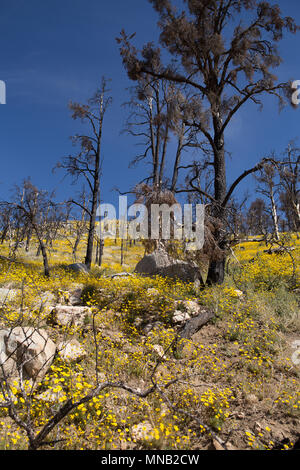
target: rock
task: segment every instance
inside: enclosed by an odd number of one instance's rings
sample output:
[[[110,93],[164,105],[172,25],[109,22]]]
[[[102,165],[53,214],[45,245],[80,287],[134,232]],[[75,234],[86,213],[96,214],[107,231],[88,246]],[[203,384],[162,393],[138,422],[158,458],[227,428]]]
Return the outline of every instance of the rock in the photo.
[[[187,313],[191,316],[197,316],[199,313],[201,309],[200,305],[195,301],[191,300],[189,300],[181,302],[183,306]]]
[[[215,450],[222,450],[220,451],[229,450],[227,451],[237,450],[236,446],[235,448],[231,443],[228,442],[223,444],[226,446],[226,450],[216,439],[213,439],[213,443]]]
[[[235,295],[239,298],[242,298],[244,295],[245,294],[241,291],[237,289],[234,290]]]
[[[13,377],[17,375],[17,367],[16,363],[13,358],[9,356],[7,352],[6,345],[7,339],[9,335],[9,330],[5,329],[1,330],[0,331],[0,378],[2,377],[6,377],[8,378]]]
[[[53,308],[55,306],[56,300],[56,296],[52,293],[48,291],[44,293],[43,293],[37,301],[33,307],[33,311],[47,312],[49,313]]]
[[[143,319],[140,317],[136,317],[133,323],[136,328],[142,327],[141,326],[143,323]]]
[[[82,263],[75,263],[73,264],[68,265],[64,268],[67,270],[74,271],[72,272],[78,273],[89,274],[89,271],[86,265]]]
[[[152,432],[153,434],[153,429],[151,424],[147,421],[143,422],[133,426],[131,432],[132,437],[137,441],[141,441],[150,440],[153,438]]]
[[[146,335],[148,335],[154,327],[154,324],[152,323],[148,323],[143,329],[143,333]]]
[[[183,312],[179,310],[176,310],[173,315],[172,319],[174,324],[180,324],[184,323],[189,320],[190,320],[191,317],[190,316],[187,312]]]
[[[87,354],[86,352],[81,345],[76,339],[72,339],[72,340],[59,343],[57,347],[58,353],[61,359],[65,362],[69,363],[74,362],[78,362],[84,358]]]
[[[146,292],[147,292],[147,294],[155,296],[160,295],[160,291],[159,293],[158,289],[152,288],[148,288]]]
[[[9,302],[13,301],[17,296],[19,292],[18,290],[6,288],[0,288],[0,305]]]
[[[52,311],[49,318],[48,322],[50,323],[59,324],[65,326],[80,326],[84,325],[88,318],[90,318],[92,314],[90,307],[81,306],[77,306],[57,305]]]
[[[80,306],[81,304],[81,298],[83,290],[83,286],[79,286],[81,287],[78,287],[74,290],[69,293],[69,297],[68,301],[70,305],[75,306]]]
[[[6,372],[11,377],[16,375],[16,371],[22,369],[24,379],[32,379],[36,382],[40,382],[51,365],[56,352],[56,346],[50,338],[45,330],[41,329],[36,329],[32,327],[16,327],[10,330],[8,329],[0,331],[1,352],[2,358],[9,357],[9,360],[13,360],[13,364],[11,361],[5,363],[6,368],[10,364],[11,369]]]
[[[189,263],[171,258],[163,249],[157,249],[152,254],[144,256],[135,267],[135,273],[147,276],[158,276],[176,278],[186,282],[194,282],[200,279],[202,284],[202,277],[199,269],[196,263]]]
[[[153,344],[153,349],[157,354],[160,358],[163,358],[165,355],[163,347],[161,345],[155,344],[154,346]]]
[[[237,411],[233,411],[230,415],[230,417],[232,417],[240,420],[244,420],[246,416],[245,413]]]
[[[49,389],[44,392],[38,395],[36,398],[40,401],[48,403],[59,403],[59,400],[63,398],[64,398],[64,393],[62,390],[56,391],[54,391]]]
[[[132,274],[127,272],[123,272],[121,273],[117,273],[110,276],[111,279],[114,279],[120,277],[122,278],[127,277],[132,277]]]

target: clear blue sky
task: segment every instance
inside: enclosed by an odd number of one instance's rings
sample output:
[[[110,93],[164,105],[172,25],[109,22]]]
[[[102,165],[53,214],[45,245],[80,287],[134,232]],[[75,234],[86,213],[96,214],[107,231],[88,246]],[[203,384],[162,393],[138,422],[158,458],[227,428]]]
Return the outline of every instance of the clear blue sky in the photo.
[[[0,200],[9,197],[9,189],[29,176],[37,186],[50,190],[56,189],[58,199],[65,199],[77,190],[62,179],[63,173],[52,174],[52,168],[59,159],[73,151],[69,136],[80,131],[80,123],[72,121],[67,105],[70,100],[83,102],[91,96],[96,89],[102,75],[112,78],[111,84],[113,104],[107,115],[104,132],[104,167],[102,196],[105,202],[115,202],[117,195],[110,190],[116,186],[123,190],[129,190],[136,181],[145,175],[145,169],[141,166],[134,170],[128,169],[128,163],[137,151],[134,140],[125,135],[120,135],[127,114],[121,106],[128,98],[127,87],[134,85],[129,80],[123,67],[115,39],[122,28],[131,33],[136,32],[136,44],[140,45],[158,38],[157,16],[147,0],[5,0],[1,0],[0,25],[0,80],[5,80],[7,87],[7,105],[0,105]],[[250,167],[272,149],[281,151],[289,141],[299,136],[300,110],[285,109],[280,115],[275,101],[267,99],[262,113],[252,104],[243,109],[231,125],[227,138],[227,150],[233,154],[228,161],[228,182],[232,181],[246,168]],[[283,41],[280,47],[284,62],[277,73],[281,81],[300,78],[299,48],[300,42],[300,33]],[[300,2],[296,0],[279,0],[283,13],[294,17],[300,25]],[[243,192],[247,186],[253,191],[253,182],[250,178],[242,187]]]

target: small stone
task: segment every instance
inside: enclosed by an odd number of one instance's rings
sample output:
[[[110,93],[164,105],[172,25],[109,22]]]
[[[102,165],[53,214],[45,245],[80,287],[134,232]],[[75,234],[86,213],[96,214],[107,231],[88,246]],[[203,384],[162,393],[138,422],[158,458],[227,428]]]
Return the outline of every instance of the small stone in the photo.
[[[224,446],[220,444],[216,439],[213,439],[213,443],[215,450],[222,450],[220,451],[229,450],[237,450],[237,448],[236,448],[230,443],[229,442],[225,443],[224,442]],[[224,447],[225,446],[226,446],[226,448]]]
[[[175,324],[179,324],[183,323],[187,321],[191,318],[189,314],[187,312],[183,312],[179,310],[178,310],[174,312],[173,317],[173,321]]]
[[[196,316],[199,314],[201,306],[200,308],[200,306],[197,302],[192,300],[187,300],[189,301],[184,301],[183,304],[188,314],[192,316]]]
[[[243,298],[244,293],[241,291],[237,289],[235,290],[234,291],[237,297],[241,298],[242,296]]]
[[[147,294],[155,296],[155,295],[159,295],[159,291],[157,289],[153,288],[148,288],[147,290]]]
[[[165,354],[164,351],[164,350],[161,345],[156,344],[154,345],[153,346],[153,350],[157,353],[160,358],[163,358]]]

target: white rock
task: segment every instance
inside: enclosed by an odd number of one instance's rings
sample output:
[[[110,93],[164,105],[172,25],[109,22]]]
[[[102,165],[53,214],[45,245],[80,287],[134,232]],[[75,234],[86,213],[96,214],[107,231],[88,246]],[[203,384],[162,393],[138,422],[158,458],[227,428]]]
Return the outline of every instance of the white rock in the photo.
[[[0,305],[9,302],[13,301],[17,296],[19,292],[18,290],[6,288],[0,288]]]
[[[52,340],[49,337],[46,331],[42,329],[36,329],[32,327],[17,327],[10,330],[1,330],[0,334],[2,346],[1,347],[1,351],[2,361],[5,355],[14,361],[10,365],[9,376],[14,375],[16,368],[22,367],[24,379],[32,379],[36,382],[41,381],[52,363],[56,352],[56,346]],[[10,363],[9,362],[5,362],[6,366]]]
[[[241,291],[237,289],[235,290],[234,291],[237,297],[241,298],[242,296],[243,298],[244,293]]]
[[[183,323],[187,321],[191,318],[189,314],[187,312],[183,312],[179,310],[176,310],[173,315],[173,321],[176,325],[177,324]]]
[[[188,301],[183,301],[183,304],[188,314],[192,316],[196,316],[198,315],[201,308],[199,304],[195,301],[191,300],[186,300]]]
[[[16,376],[17,372],[17,368],[16,363],[13,358],[8,356],[6,346],[6,342],[7,338],[9,335],[9,331],[8,329],[7,329],[0,330],[0,377],[3,377],[8,378]]]
[[[153,346],[153,350],[157,353],[159,357],[163,358],[165,354],[164,355],[164,350],[162,346],[157,344],[156,344],[154,345]]]
[[[155,295],[159,295],[159,293],[158,289],[152,288],[148,288],[147,290],[147,294],[155,296]]]
[[[76,339],[71,339],[73,340],[63,342],[58,344],[57,349],[58,349],[58,353],[62,360],[68,363],[75,362],[77,362],[83,359],[87,354],[86,352],[81,345]]]
[[[65,325],[71,326],[75,325],[76,326],[80,326],[84,325],[85,320],[87,317],[91,317],[92,313],[90,307],[78,306],[57,305],[52,311],[50,317],[53,322],[62,325],[67,326]]]

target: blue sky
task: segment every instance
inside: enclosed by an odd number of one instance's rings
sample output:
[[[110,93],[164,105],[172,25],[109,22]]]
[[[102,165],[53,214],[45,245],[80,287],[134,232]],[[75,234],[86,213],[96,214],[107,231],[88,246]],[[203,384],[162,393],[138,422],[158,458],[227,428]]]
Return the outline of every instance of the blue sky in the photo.
[[[116,186],[125,191],[130,189],[136,181],[144,177],[146,168],[128,169],[128,164],[137,152],[134,139],[120,134],[126,118],[126,110],[121,106],[128,98],[128,87],[132,86],[123,67],[115,39],[122,28],[131,33],[136,32],[136,44],[141,46],[148,41],[156,41],[158,37],[157,16],[147,0],[32,0],[1,0],[0,23],[0,79],[7,83],[7,105],[0,105],[0,199],[8,198],[10,190],[14,184],[20,184],[24,178],[30,176],[34,184],[42,188],[56,191],[58,198],[63,199],[73,196],[80,187],[71,186],[68,180],[63,180],[63,173],[52,173],[52,169],[59,159],[73,151],[70,136],[80,131],[80,123],[72,121],[68,108],[69,100],[84,102],[93,94],[103,75],[112,79],[111,85],[113,105],[108,112],[105,123],[103,146],[104,161],[102,185],[102,196],[105,202],[116,202],[116,194],[111,190]],[[232,155],[228,162],[228,183],[234,180],[244,169],[249,167],[272,150],[280,151],[286,147],[289,141],[299,136],[300,111],[288,108],[279,114],[277,103],[267,98],[262,113],[253,105],[246,106],[233,121],[227,133],[227,149]],[[280,48],[284,61],[277,73],[280,80],[300,79],[300,67],[298,53],[300,33],[296,36],[290,35],[281,43]],[[293,16],[300,25],[300,3],[296,0],[278,0],[284,14]],[[251,178],[241,186],[241,192],[249,188],[254,199],[253,182]]]

